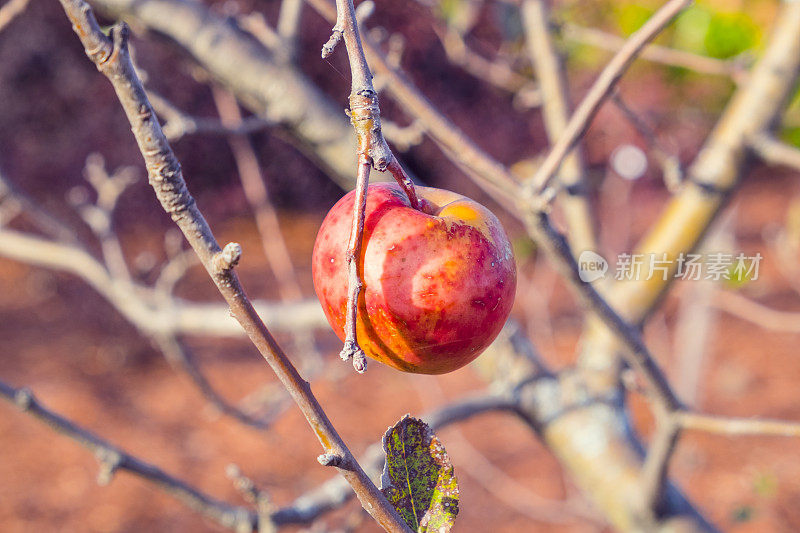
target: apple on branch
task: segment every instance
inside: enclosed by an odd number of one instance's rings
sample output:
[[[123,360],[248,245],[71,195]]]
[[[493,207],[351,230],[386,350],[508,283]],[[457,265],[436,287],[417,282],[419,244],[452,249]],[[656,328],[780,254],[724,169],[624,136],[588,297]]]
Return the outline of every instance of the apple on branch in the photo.
[[[359,299],[356,329],[358,343],[368,356],[402,371],[429,374],[441,374],[460,368],[475,359],[497,336],[510,313],[516,288],[516,271],[510,243],[498,219],[485,207],[459,194],[434,188],[416,187],[421,209],[412,208],[405,193],[395,184],[380,183],[368,186],[363,242],[357,266],[365,285]],[[343,341],[348,293],[347,247],[351,229],[355,194],[350,191],[331,209],[322,224],[314,246],[312,265],[314,287],[329,322]]]

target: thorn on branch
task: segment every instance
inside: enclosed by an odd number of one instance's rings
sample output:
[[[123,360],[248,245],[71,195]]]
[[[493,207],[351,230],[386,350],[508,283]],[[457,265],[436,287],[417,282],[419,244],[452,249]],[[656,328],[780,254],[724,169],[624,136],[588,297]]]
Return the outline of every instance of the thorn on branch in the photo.
[[[242,255],[242,248],[240,244],[232,242],[226,244],[222,251],[217,253],[213,259],[214,270],[219,273],[226,273],[233,269],[233,267],[237,265]]]

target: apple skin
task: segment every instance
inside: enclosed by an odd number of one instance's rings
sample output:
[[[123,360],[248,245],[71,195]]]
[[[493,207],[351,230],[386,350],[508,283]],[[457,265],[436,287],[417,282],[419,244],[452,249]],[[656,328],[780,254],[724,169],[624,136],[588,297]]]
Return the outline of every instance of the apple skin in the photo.
[[[510,243],[498,219],[485,207],[457,193],[426,187],[416,187],[422,210],[413,209],[403,191],[396,184],[380,183],[368,187],[363,243],[358,265],[365,286],[358,303],[357,342],[368,356],[402,371],[426,374],[443,374],[470,363],[496,338],[510,313],[516,289],[516,269]],[[326,215],[317,236],[312,257],[313,284],[327,318],[336,333],[343,341],[348,289],[346,252],[352,223],[355,193],[350,191]]]

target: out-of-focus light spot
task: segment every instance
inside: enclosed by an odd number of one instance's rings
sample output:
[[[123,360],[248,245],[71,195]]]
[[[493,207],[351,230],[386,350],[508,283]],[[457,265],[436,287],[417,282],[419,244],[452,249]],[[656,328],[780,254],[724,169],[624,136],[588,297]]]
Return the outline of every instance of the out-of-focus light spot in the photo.
[[[623,144],[616,148],[611,155],[610,162],[613,169],[618,175],[627,180],[636,180],[643,176],[647,168],[647,158],[644,152],[638,147],[628,144]]]

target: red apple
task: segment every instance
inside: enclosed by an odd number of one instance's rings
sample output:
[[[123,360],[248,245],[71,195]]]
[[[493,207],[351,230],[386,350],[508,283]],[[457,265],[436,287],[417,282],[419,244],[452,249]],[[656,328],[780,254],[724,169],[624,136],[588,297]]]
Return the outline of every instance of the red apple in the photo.
[[[406,196],[396,184],[369,185],[362,250],[358,266],[365,283],[358,306],[357,341],[367,355],[399,370],[427,374],[441,374],[460,368],[473,360],[493,341],[504,325],[513,303],[516,283],[515,263],[509,241],[498,219],[485,207],[459,194],[434,188],[416,187],[422,210],[412,208]],[[343,341],[348,289],[346,252],[352,222],[355,194],[350,191],[331,209],[323,222],[316,239],[312,261],[314,287],[329,322]]]

